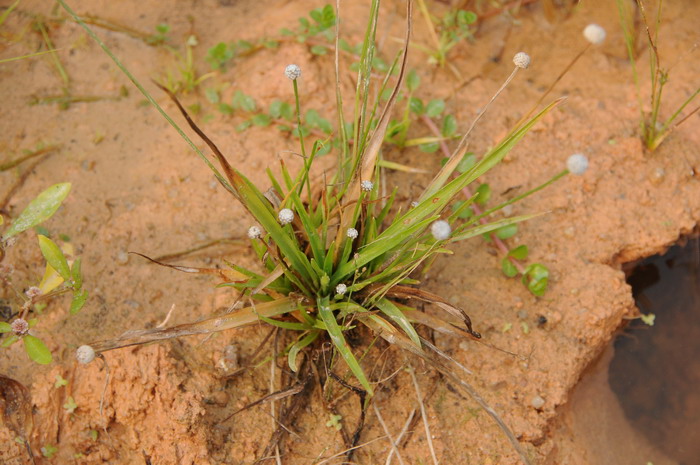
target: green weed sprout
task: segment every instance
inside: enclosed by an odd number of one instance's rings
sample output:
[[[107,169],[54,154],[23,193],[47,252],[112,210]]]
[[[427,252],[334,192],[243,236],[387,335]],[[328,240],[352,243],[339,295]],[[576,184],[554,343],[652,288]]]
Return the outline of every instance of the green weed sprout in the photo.
[[[663,0],[659,1],[652,32],[647,16],[643,0],[636,0],[645,28],[650,69],[650,112],[645,112],[643,107],[641,94],[640,81],[635,58],[635,43],[634,24],[629,7],[621,0],[616,0],[620,17],[625,42],[632,67],[634,80],[639,101],[641,137],[648,150],[653,151],[681,124],[700,109],[700,106],[696,107],[679,120],[676,121],[684,110],[700,93],[700,86],[664,121],[660,119],[660,114],[663,88],[669,81],[669,69],[662,68],[657,47]]]
[[[72,291],[73,297],[69,314],[75,314],[84,306],[89,293],[84,289],[80,258],[76,258],[71,265],[58,245],[45,235],[39,234],[38,238],[41,251],[47,262],[44,275],[39,285],[31,287],[23,294],[15,289],[15,293],[22,301],[17,317],[12,323],[0,322],[0,333],[10,333],[0,342],[0,347],[8,347],[22,339],[27,355],[38,364],[49,364],[52,360],[52,354],[40,339],[30,333],[37,322],[36,318],[28,319],[29,313],[44,305],[48,299]],[[42,223],[53,215],[67,196],[71,187],[71,183],[60,183],[50,187],[38,195],[6,229],[0,239],[0,267],[2,271],[0,278],[7,286],[12,287],[10,279],[12,267],[8,265],[1,265],[6,255],[5,250],[12,245],[17,235]],[[0,215],[0,226],[3,221]]]
[[[172,52],[177,62],[175,71],[169,71],[157,81],[161,86],[165,87],[171,92],[175,94],[184,93],[189,93],[195,91],[202,82],[214,76],[214,72],[198,76],[194,63],[193,49],[199,44],[196,35],[190,35],[185,42],[185,50],[184,55],[174,49]]]
[[[441,18],[436,18],[429,12],[424,0],[418,0],[418,5],[427,25],[432,45],[430,46],[416,45],[429,55],[429,63],[436,64],[443,68],[447,63],[447,56],[451,49],[464,39],[473,38],[473,34],[471,26],[476,23],[478,17],[474,12],[466,10],[450,10]],[[459,74],[454,67],[450,67],[453,72],[459,77]]]
[[[256,186],[238,168],[231,165],[212,140],[205,135],[170,91],[166,90],[190,126],[206,143],[221,167],[220,172],[133,77],[127,69],[87,26],[80,24],[165,117],[210,168],[223,187],[242,204],[254,220],[247,233],[262,268],[262,272],[231,264],[226,269],[167,266],[185,272],[218,275],[224,282],[220,285],[240,290],[242,307],[228,313],[177,326],[129,331],[118,338],[92,342],[79,348],[77,355],[80,362],[89,362],[104,351],[178,337],[228,330],[263,322],[298,334],[284,351],[290,369],[297,373],[308,358],[302,355],[309,346],[328,340],[370,398],[375,389],[346,338],[347,331],[362,325],[379,337],[428,361],[470,393],[501,427],[526,463],[530,463],[517,440],[494,411],[448,365],[466,369],[419,335],[417,324],[460,337],[481,338],[465,311],[439,296],[419,288],[417,272],[440,255],[450,254],[449,245],[497,230],[537,215],[526,215],[481,223],[477,217],[464,221],[448,207],[465,188],[499,163],[532,126],[560,102],[555,101],[512,132],[465,171],[456,171],[468,145],[466,140],[476,121],[418,199],[410,205],[396,205],[398,189],[383,194],[379,160],[393,109],[405,77],[408,46],[410,42],[412,2],[407,2],[407,25],[404,46],[376,91],[372,82],[379,0],[373,0],[362,46],[351,121],[345,121],[337,45],[335,62],[338,140],[337,171],[328,180],[318,181],[311,172],[315,160],[324,147],[323,139],[312,140],[301,132],[303,110],[298,91],[303,72],[296,64],[285,67],[284,75],[290,80],[294,97],[294,117],[304,165],[296,175],[290,173],[284,161],[280,161],[280,176],[267,169],[271,189],[264,191]],[[446,313],[445,318],[428,315],[407,303],[430,302]],[[515,56],[515,68],[499,92],[511,81],[519,69],[529,66],[529,57],[522,53]],[[391,89],[385,102],[372,96],[381,95]],[[462,209],[472,206],[473,197],[462,204]],[[64,0],[57,1],[75,18]]]

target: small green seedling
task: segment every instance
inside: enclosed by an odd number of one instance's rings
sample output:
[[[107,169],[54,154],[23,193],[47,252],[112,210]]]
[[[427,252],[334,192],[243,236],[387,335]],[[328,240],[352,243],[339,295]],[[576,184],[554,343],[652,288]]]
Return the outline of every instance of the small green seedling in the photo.
[[[81,261],[77,257],[71,264],[59,246],[47,236],[40,234],[38,236],[40,250],[47,262],[43,278],[38,285],[30,287],[23,295],[17,292],[24,299],[21,303],[17,318],[10,323],[0,321],[0,333],[8,333],[0,343],[0,347],[8,347],[22,339],[27,355],[35,362],[41,364],[49,364],[52,360],[51,352],[41,340],[32,334],[32,329],[37,323],[37,318],[27,318],[31,312],[36,312],[51,298],[69,292],[73,294],[70,310],[70,314],[75,314],[83,307],[88,297],[88,292],[83,287],[83,278],[81,270]],[[71,183],[61,183],[50,187],[38,195],[10,225],[3,233],[0,240],[0,267],[4,267],[2,279],[5,285],[11,286],[9,267],[1,264],[6,255],[6,249],[12,245],[17,235],[29,229],[38,228],[41,223],[53,216],[69,193],[71,187]]]
[[[165,87],[171,92],[175,94],[184,93],[189,93],[195,91],[202,82],[214,76],[214,73],[207,73],[199,77],[195,68],[193,49],[199,44],[196,35],[190,35],[185,42],[185,51],[184,55],[174,49],[172,52],[177,62],[175,71],[169,71],[162,77],[158,81],[161,86]]]
[[[642,140],[649,151],[653,151],[681,124],[700,110],[700,106],[694,108],[678,121],[678,119],[687,106],[700,94],[700,87],[696,88],[676,110],[664,121],[660,116],[663,87],[669,82],[670,68],[662,68],[657,45],[663,0],[658,2],[658,8],[653,26],[650,26],[643,0],[635,0],[641,14],[646,37],[650,66],[650,111],[645,112],[642,101],[639,75],[637,69],[635,55],[635,42],[634,23],[631,12],[627,4],[621,0],[616,0],[620,16],[625,42],[632,67],[634,81],[636,86],[640,112],[640,127]]]
[[[474,12],[462,9],[450,10],[441,18],[437,18],[429,12],[424,0],[418,0],[419,8],[427,25],[432,44],[428,46],[424,45],[417,45],[417,47],[426,52],[429,56],[428,62],[443,67],[447,64],[447,54],[458,44],[464,40],[473,39],[473,31],[472,26],[477,22],[478,18]],[[459,76],[459,74],[453,66],[449,68]]]

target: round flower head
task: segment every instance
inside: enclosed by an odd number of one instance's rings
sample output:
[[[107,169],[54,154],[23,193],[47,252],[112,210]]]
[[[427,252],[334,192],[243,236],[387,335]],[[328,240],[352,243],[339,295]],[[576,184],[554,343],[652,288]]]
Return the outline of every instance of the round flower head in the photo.
[[[371,181],[367,180],[361,182],[361,189],[366,192],[372,191],[373,187],[373,183]]]
[[[513,62],[515,66],[522,69],[526,69],[529,67],[531,60],[530,56],[527,53],[523,52],[517,52],[513,58]]]
[[[353,239],[357,238],[359,233],[358,232],[355,228],[348,228],[346,234],[348,238]]]
[[[583,175],[587,169],[589,164],[588,159],[585,155],[578,153],[572,155],[568,157],[567,162],[567,168],[572,174],[579,175]]]
[[[414,208],[418,206],[419,204],[419,202],[417,201],[413,201],[413,203],[412,201],[410,205],[412,209],[413,208]]]
[[[347,290],[347,286],[345,284],[341,283],[336,286],[336,293],[340,295],[344,295],[345,294]]]
[[[11,328],[13,332],[16,336],[25,336],[29,331],[29,325],[27,321],[21,318],[16,318],[11,324]]]
[[[601,44],[606,38],[606,32],[604,28],[597,24],[593,23],[585,27],[583,32],[584,38],[592,44],[597,45]]]
[[[301,75],[301,70],[299,66],[295,64],[291,64],[286,67],[284,72],[286,76],[287,77],[291,80],[295,80],[299,78]]]
[[[431,233],[434,238],[439,241],[449,239],[451,232],[451,228],[448,222],[444,220],[439,220],[434,222],[431,226]]]
[[[256,227],[255,225],[250,227],[247,233],[248,237],[251,239],[255,239],[260,238],[262,233],[261,229],[257,226]]]
[[[284,225],[291,223],[294,219],[294,213],[291,209],[287,208],[281,209],[278,215],[278,219],[281,224]]]
[[[41,295],[42,293],[41,289],[35,286],[31,286],[30,288],[25,291],[25,295],[29,298],[32,299]]]
[[[96,354],[94,350],[91,346],[87,345],[82,345],[77,349],[76,354],[76,358],[79,363],[83,364],[87,364],[94,360]]]

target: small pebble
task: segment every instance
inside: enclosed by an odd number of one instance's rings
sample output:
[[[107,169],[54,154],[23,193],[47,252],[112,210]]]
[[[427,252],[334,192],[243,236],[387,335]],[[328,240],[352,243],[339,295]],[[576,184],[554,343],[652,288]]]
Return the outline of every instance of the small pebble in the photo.
[[[544,399],[539,395],[532,398],[531,403],[532,407],[536,409],[540,409],[544,406],[545,402],[545,399]]]
[[[117,256],[116,257],[116,262],[121,265],[126,265],[129,260],[129,256],[127,252],[122,250],[123,251],[118,252]]]

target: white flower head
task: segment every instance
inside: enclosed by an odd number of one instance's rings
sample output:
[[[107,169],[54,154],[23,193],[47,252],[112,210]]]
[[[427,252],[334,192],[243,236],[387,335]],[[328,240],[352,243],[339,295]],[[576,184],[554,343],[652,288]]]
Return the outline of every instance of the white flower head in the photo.
[[[372,190],[374,186],[372,182],[368,180],[365,180],[361,182],[361,187],[362,191],[368,192],[372,191]]]
[[[595,45],[599,45],[605,40],[606,36],[606,32],[604,28],[597,24],[592,23],[584,28],[583,34],[587,41]]]
[[[524,52],[519,52],[514,55],[513,60],[514,65],[519,68],[523,69],[527,69],[529,67],[531,60],[530,56]]]
[[[297,79],[301,76],[301,70],[299,66],[295,64],[291,64],[287,66],[286,67],[284,72],[286,76],[286,77],[293,81]]]
[[[448,239],[452,231],[450,226],[448,222],[444,220],[439,220],[434,222],[431,226],[431,233],[434,238],[439,241]]]
[[[414,208],[418,206],[419,204],[419,202],[417,201],[413,201],[413,203],[412,201],[410,205],[412,209],[413,208]]]
[[[294,219],[294,213],[291,209],[287,208],[283,208],[278,214],[278,219],[281,224],[284,225],[291,223]]]
[[[27,321],[21,318],[16,318],[11,324],[11,328],[14,335],[19,336],[25,336],[29,331],[29,325]]]
[[[262,233],[261,229],[257,226],[253,224],[248,230],[247,234],[250,239],[256,239],[260,238]]]
[[[347,291],[347,287],[345,284],[341,283],[336,286],[336,294],[340,295],[344,295]]]
[[[586,171],[588,167],[589,163],[588,158],[584,155],[580,153],[576,153],[568,157],[566,164],[567,164],[567,168],[572,174],[579,175],[583,175]]]
[[[357,238],[359,234],[356,228],[348,228],[346,232],[347,237],[351,239],[355,239]]]
[[[96,355],[94,350],[91,346],[87,345],[82,345],[77,349],[76,354],[76,358],[79,363],[83,364],[87,364],[93,361]]]

